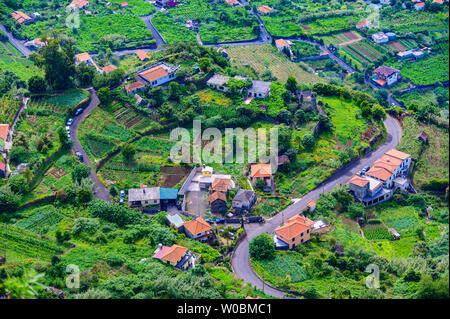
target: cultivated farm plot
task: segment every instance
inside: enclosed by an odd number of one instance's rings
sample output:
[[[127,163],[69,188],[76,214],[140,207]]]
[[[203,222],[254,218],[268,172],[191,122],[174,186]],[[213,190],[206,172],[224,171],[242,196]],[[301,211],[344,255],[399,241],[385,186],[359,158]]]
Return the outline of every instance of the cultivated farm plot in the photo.
[[[42,238],[36,233],[17,227],[0,223],[0,241],[6,249],[6,258],[10,261],[20,261],[29,258],[46,261],[50,261],[52,256],[62,254],[63,252],[63,248],[51,240]]]
[[[5,71],[10,71],[14,72],[17,76],[23,80],[28,80],[31,76],[36,75],[42,75],[42,70],[35,66],[33,62],[28,59],[9,42],[0,41],[0,70]]]
[[[70,90],[47,99],[43,99],[42,101],[47,103],[51,105],[55,105],[63,111],[67,111],[72,109],[80,103],[89,97],[89,92],[85,90],[79,89],[73,89],[75,90]]]
[[[291,73],[297,80],[300,83],[310,84],[324,81],[323,79],[313,74],[307,72],[300,68],[297,64],[292,62],[283,54],[277,50],[270,44],[266,44],[262,45],[229,47],[227,50],[232,60],[232,65],[249,65],[254,68],[257,73],[261,75],[268,70],[277,78],[277,80],[284,83]]]
[[[5,95],[0,98],[0,124],[6,124],[11,125],[21,105],[21,102],[17,100],[14,100],[11,96]]]
[[[285,254],[276,254],[275,258],[271,260],[264,260],[255,262],[264,269],[264,273],[269,273],[270,277],[279,278],[285,278],[288,274],[291,278],[291,282],[298,282],[306,280],[309,278],[302,266],[301,261],[298,254],[294,253],[289,253]]]
[[[17,226],[24,229],[29,230],[38,234],[43,235],[54,229],[54,228],[64,217],[52,206],[45,206],[36,209],[33,211],[31,216],[18,222]]]
[[[392,42],[391,42],[388,44],[387,45],[392,49],[399,52],[409,50],[417,47],[417,43],[414,40],[410,39],[399,39],[399,40]]]

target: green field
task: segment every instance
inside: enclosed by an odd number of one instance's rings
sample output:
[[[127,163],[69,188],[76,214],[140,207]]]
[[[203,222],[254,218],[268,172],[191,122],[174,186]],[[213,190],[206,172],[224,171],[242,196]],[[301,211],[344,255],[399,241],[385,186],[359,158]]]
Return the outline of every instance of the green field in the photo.
[[[43,71],[36,67],[32,61],[24,57],[22,53],[15,48],[12,44],[8,42],[0,41],[0,70],[5,71],[11,71],[15,73],[20,79],[24,80],[28,80],[32,76],[37,74],[42,75]]]

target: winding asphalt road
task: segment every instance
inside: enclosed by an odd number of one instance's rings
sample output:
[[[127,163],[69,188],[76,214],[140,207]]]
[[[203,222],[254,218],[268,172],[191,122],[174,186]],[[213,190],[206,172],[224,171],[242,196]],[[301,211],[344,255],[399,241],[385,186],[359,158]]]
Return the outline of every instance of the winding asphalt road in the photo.
[[[249,242],[256,236],[265,232],[270,234],[287,219],[303,211],[306,207],[306,203],[311,200],[317,200],[320,194],[329,192],[335,187],[340,184],[345,184],[354,174],[365,166],[370,166],[385,152],[395,147],[401,140],[402,131],[398,122],[393,118],[389,116],[384,122],[388,135],[384,144],[374,151],[371,152],[362,158],[338,170],[322,184],[307,194],[302,198],[263,224],[246,224],[247,237],[236,247],[232,257],[232,266],[233,270],[238,277],[259,288],[263,288],[263,282],[253,271],[250,265],[249,258]],[[283,298],[286,293],[264,283],[264,292],[275,297]]]
[[[93,183],[94,187],[94,195],[98,198],[110,202],[110,197],[108,189],[104,185],[99,179],[94,168],[93,167],[90,159],[81,145],[79,140],[77,136],[77,132],[80,125],[89,115],[92,110],[99,104],[99,101],[96,92],[93,88],[88,88],[88,90],[91,94],[91,99],[89,104],[79,116],[74,117],[74,121],[70,128],[71,138],[73,141],[73,148],[74,153],[79,152],[83,155],[84,164],[91,168],[90,177]]]
[[[7,36],[8,37],[8,41],[21,52],[24,56],[28,57],[32,52],[26,46],[25,48],[24,42],[16,38],[8,31],[7,31],[5,27],[0,23],[0,30],[4,32]]]

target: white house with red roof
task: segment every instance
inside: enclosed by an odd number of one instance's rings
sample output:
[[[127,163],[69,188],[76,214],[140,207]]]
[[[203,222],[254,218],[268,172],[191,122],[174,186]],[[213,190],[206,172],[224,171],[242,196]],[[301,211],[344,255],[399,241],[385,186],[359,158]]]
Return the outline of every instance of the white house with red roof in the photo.
[[[392,149],[381,156],[368,171],[352,177],[349,182],[350,191],[355,197],[355,199],[367,206],[375,205],[391,198],[394,192],[398,189],[404,192],[408,192],[409,186],[408,174],[412,162],[411,155],[394,149]]]
[[[396,69],[386,66],[380,66],[373,71],[372,76],[372,80],[377,84],[382,87],[386,86],[390,86],[397,82],[399,80],[400,76],[400,71]]]

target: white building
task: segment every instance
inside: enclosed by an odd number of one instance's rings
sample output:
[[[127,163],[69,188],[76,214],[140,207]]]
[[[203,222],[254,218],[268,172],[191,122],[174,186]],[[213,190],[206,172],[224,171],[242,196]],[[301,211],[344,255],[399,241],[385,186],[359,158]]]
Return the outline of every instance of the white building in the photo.
[[[161,62],[143,70],[138,73],[138,77],[143,80],[147,84],[153,86],[158,86],[164,84],[173,80],[176,78],[176,72],[180,66],[172,66],[165,63]]]

